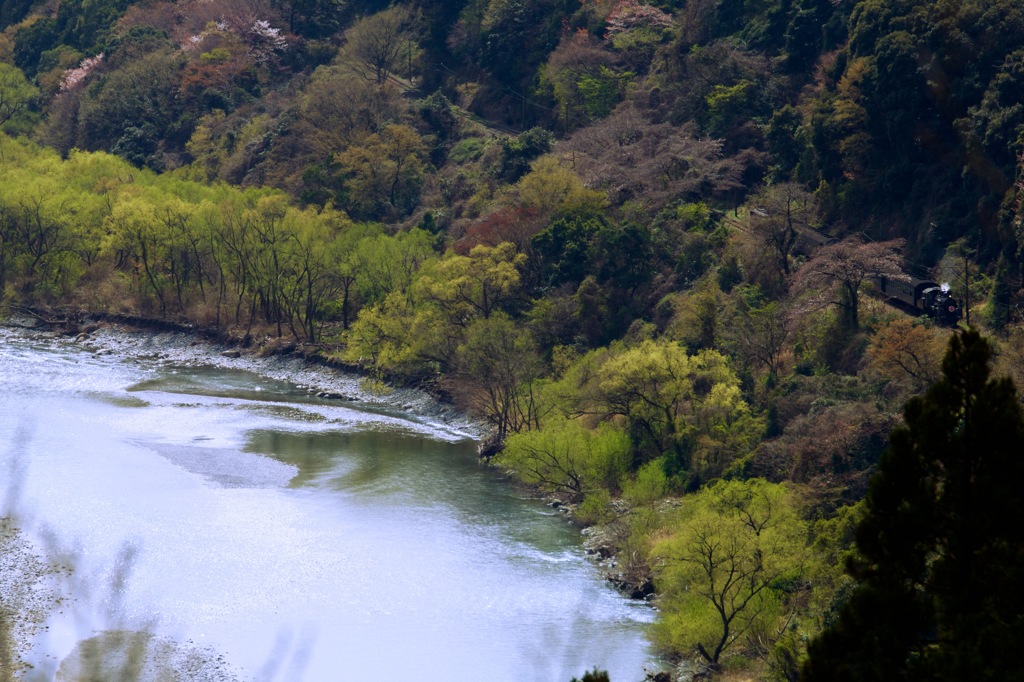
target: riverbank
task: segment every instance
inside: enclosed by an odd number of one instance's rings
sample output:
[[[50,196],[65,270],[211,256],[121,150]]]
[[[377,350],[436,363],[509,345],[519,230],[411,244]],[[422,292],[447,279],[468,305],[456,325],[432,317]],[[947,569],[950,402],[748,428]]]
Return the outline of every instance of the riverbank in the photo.
[[[46,628],[45,623],[50,613],[62,606],[64,599],[57,585],[61,578],[69,575],[70,570],[67,566],[45,560],[43,553],[22,533],[15,518],[0,516],[0,682],[18,679],[31,668],[24,660],[36,636]]]
[[[77,600],[69,595],[68,584],[73,578],[73,562],[56,560],[30,540],[13,517],[0,517],[0,682],[33,679],[33,666],[29,663],[34,645],[49,628],[47,624],[52,615],[71,606]],[[96,633],[78,643],[70,655],[56,665],[56,682],[80,682],[84,680],[127,679],[133,682],[157,682],[170,679],[194,682],[231,682],[239,679],[215,650],[190,643],[181,643],[143,631],[108,630]]]
[[[393,410],[442,425],[458,435],[481,442],[490,431],[487,425],[459,411],[442,395],[423,387],[390,386],[373,380],[356,365],[340,362],[326,354],[322,346],[268,336],[243,339],[224,331],[176,324],[171,322],[122,315],[102,314],[74,317],[55,313],[50,316],[33,311],[11,315],[0,321],[0,325],[51,334],[54,338],[68,340],[95,354],[115,354],[126,359],[192,367],[200,365],[249,371],[277,380],[289,382],[325,399],[360,403],[368,406]]]

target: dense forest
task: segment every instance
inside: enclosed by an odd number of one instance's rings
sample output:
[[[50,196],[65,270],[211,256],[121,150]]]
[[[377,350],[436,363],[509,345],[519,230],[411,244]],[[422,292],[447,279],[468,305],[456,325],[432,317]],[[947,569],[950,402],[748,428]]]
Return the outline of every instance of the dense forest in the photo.
[[[656,590],[660,614],[652,636],[669,657],[702,674],[796,680],[815,636],[843,620],[877,558],[855,533],[886,501],[869,484],[907,401],[956,371],[943,357],[954,330],[885,302],[876,280],[921,277],[948,284],[970,324],[990,337],[979,365],[1024,384],[1024,8],[1017,0],[374,0],[0,0],[0,307],[78,315],[107,312],[215,328],[245,346],[302,346],[363,368],[374,383],[416,383],[446,396],[493,427],[493,463],[574,508],[579,522],[605,526],[619,577],[642,595]]]

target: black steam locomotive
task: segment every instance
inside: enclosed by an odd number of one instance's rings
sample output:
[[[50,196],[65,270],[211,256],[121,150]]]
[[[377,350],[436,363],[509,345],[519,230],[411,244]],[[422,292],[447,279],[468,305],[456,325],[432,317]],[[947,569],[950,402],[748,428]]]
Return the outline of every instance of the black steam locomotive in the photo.
[[[907,307],[913,308],[919,314],[927,315],[941,324],[953,326],[962,318],[962,309],[960,303],[948,293],[948,289],[930,280],[916,279],[899,280],[880,277],[877,282],[881,292],[885,295]]]

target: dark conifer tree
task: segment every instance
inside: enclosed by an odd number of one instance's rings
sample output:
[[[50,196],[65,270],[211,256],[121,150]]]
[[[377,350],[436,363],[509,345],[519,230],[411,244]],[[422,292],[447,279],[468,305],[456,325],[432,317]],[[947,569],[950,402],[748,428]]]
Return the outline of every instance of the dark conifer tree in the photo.
[[[907,402],[904,427],[895,431],[867,495],[868,514],[856,533],[859,557],[850,563],[849,572],[860,582],[834,624],[811,644],[802,679],[809,681],[1024,680],[1024,662],[1018,649],[1024,640],[1024,498],[1019,491],[1024,475],[1024,420],[1012,380],[990,378],[991,347],[975,330],[953,337],[943,364],[944,377],[924,395]]]

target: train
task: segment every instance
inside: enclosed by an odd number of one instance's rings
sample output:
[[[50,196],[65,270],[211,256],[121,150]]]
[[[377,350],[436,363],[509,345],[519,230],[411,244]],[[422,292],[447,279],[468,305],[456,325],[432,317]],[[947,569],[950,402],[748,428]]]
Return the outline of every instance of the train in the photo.
[[[963,317],[962,305],[949,292],[949,287],[930,280],[914,278],[906,273],[902,279],[877,277],[876,282],[881,293],[902,308],[913,311],[918,315],[926,315],[942,325],[955,326]],[[836,244],[838,240],[808,226],[796,226],[793,253],[808,257],[819,248]]]
[[[963,318],[963,310],[959,301],[950,294],[948,285],[941,285],[931,280],[915,278],[905,272],[902,278],[888,278],[880,275],[874,279],[881,293],[901,308],[919,315],[926,315],[942,325],[954,326]],[[837,244],[839,240],[821,232],[817,229],[806,224],[796,224],[791,227],[795,233],[792,245],[792,254],[809,258],[820,248]],[[769,215],[762,209],[754,209],[753,212],[763,216]]]
[[[898,302],[904,306],[914,309],[918,314],[927,315],[940,324],[955,326],[963,316],[962,306],[949,292],[948,286],[940,285],[931,280],[910,278],[904,280],[881,277],[877,277],[877,283],[882,294]]]

